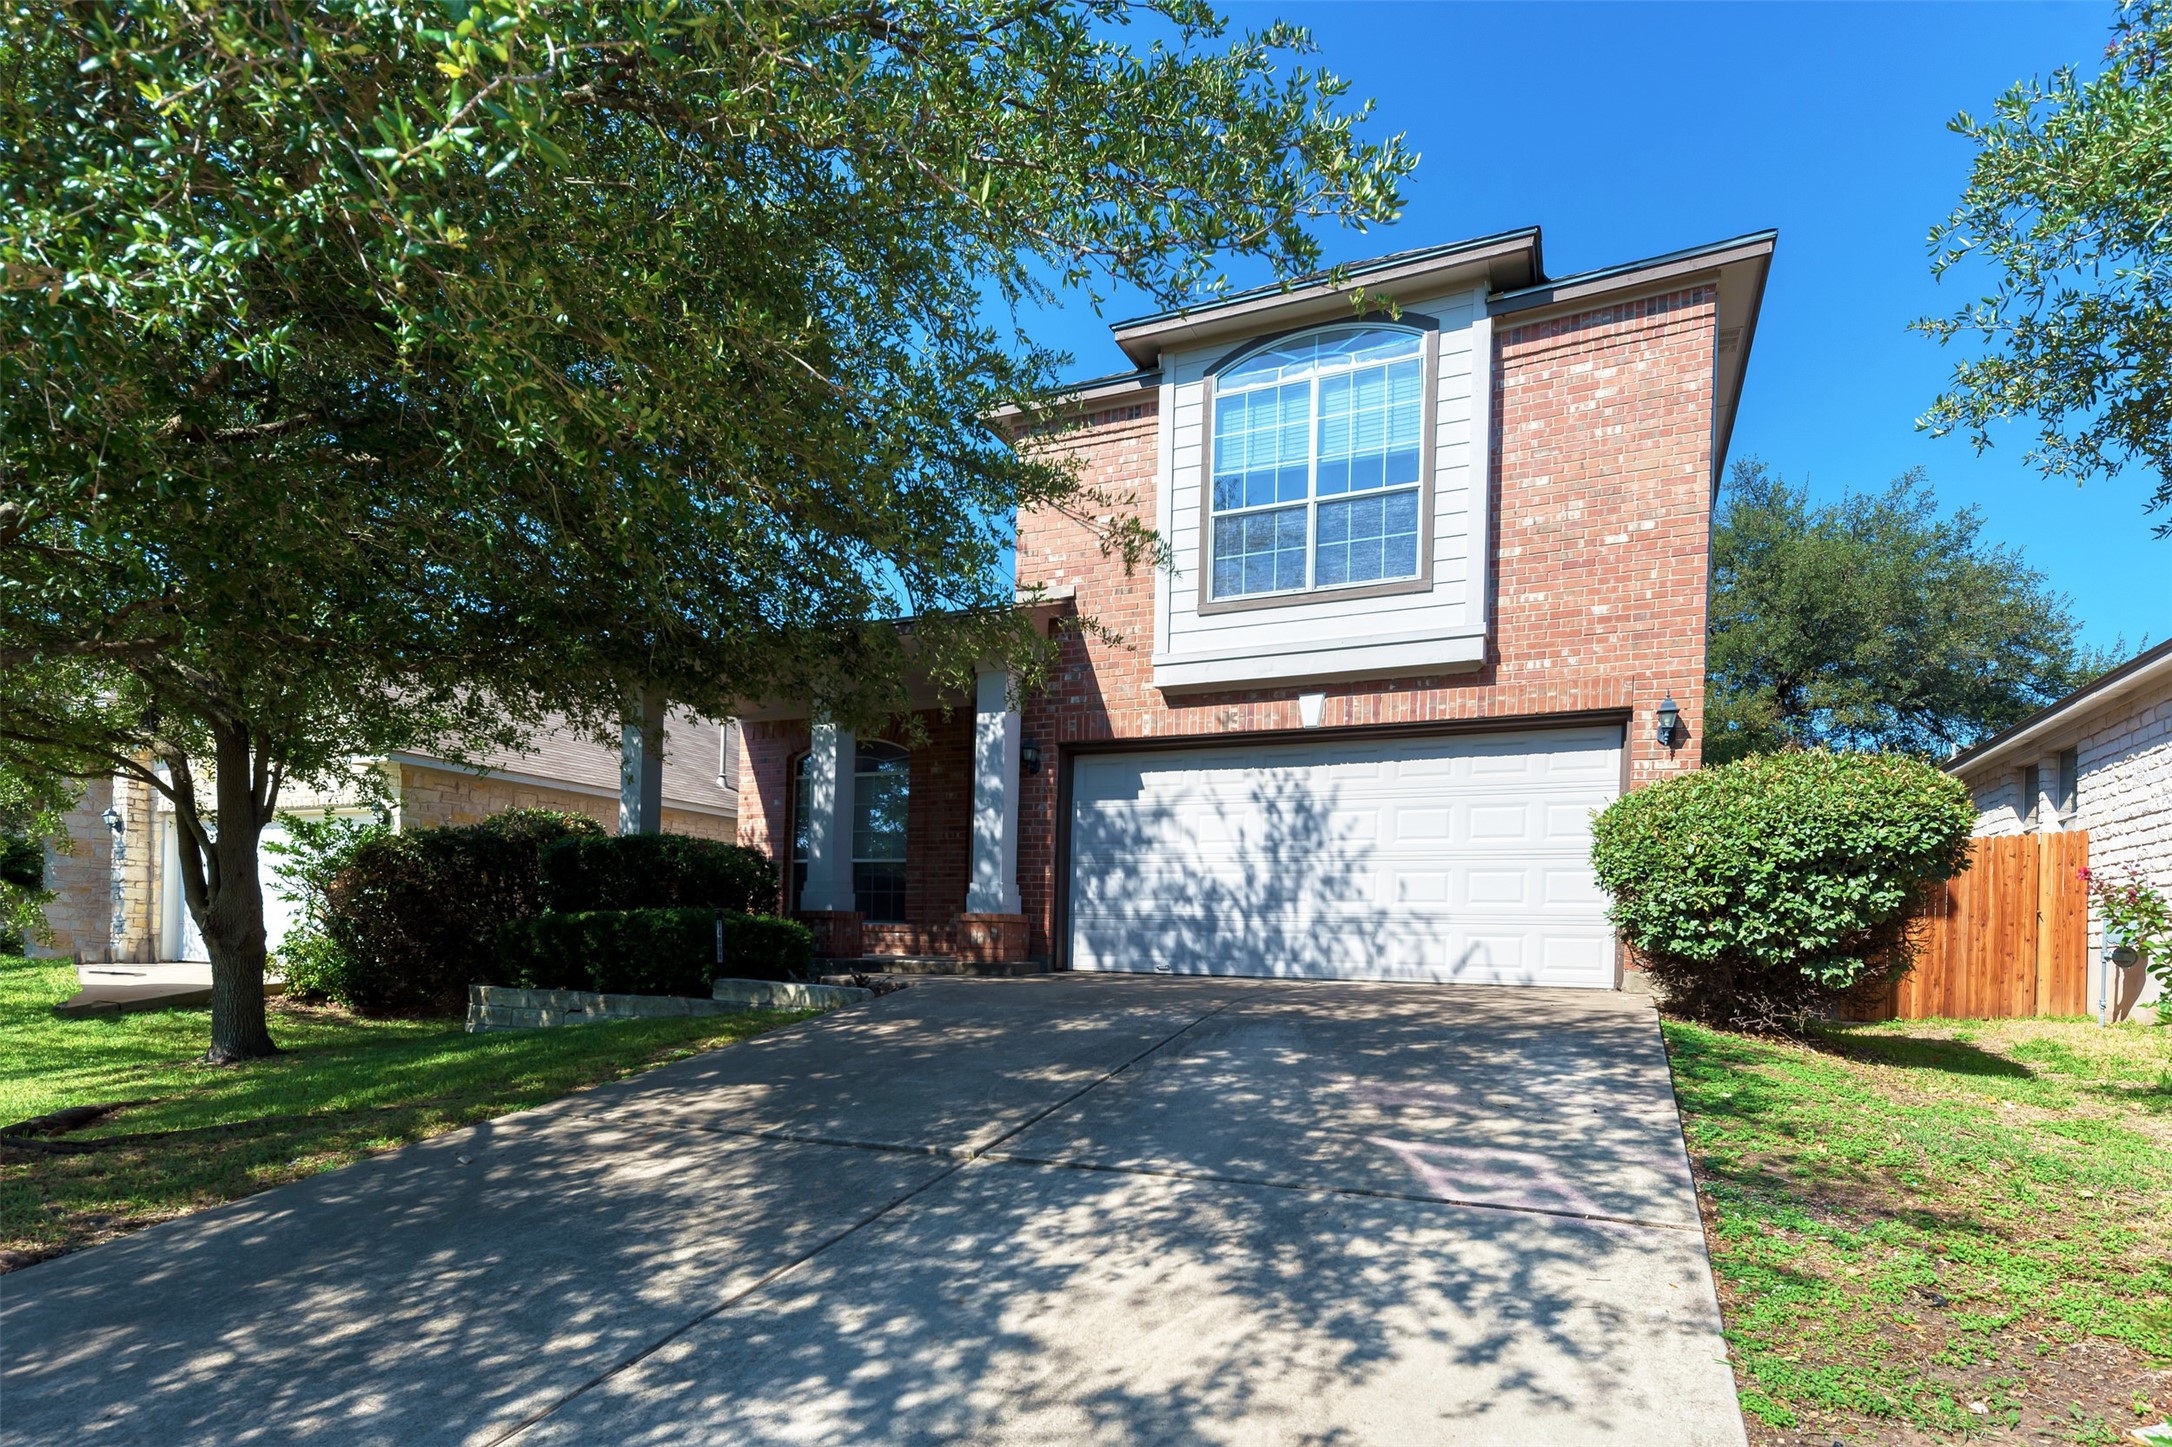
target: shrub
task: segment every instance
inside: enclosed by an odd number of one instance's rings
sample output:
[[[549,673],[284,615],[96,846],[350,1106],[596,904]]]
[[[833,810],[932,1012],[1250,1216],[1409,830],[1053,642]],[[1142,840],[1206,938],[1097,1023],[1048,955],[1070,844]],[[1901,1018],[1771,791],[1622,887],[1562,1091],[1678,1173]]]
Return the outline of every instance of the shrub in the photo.
[[[377,830],[350,845],[332,867],[324,890],[323,933],[342,958],[327,979],[339,982],[335,998],[366,1012],[458,1010],[468,983],[491,978],[498,930],[507,922],[542,912],[541,857],[547,846],[569,837],[600,835],[600,826],[583,815],[516,809],[469,826],[426,828],[399,833]]]
[[[347,975],[348,957],[330,938],[318,929],[297,925],[288,932],[270,958],[268,967],[284,979],[286,996],[307,1001],[337,1000],[347,1004],[351,991]]]
[[[1599,882],[1613,898],[1611,915],[1624,940],[1638,950],[1671,1011],[1729,1028],[1795,1030],[1845,996],[1875,993],[1909,968],[1909,926],[1921,889],[1965,869],[1976,812],[1961,782],[1911,756],[1806,750],[1759,756],[1670,778],[1624,797],[1597,816],[1592,858]]]
[[[0,833],[0,954],[20,953],[38,916],[39,907],[52,897],[44,888],[44,844],[38,839],[22,834]]]
[[[2138,952],[2146,969],[2159,981],[2161,994],[2157,1004],[2159,1023],[2172,1023],[2172,904],[2163,892],[2133,873],[2104,873],[2083,867],[2078,874],[2103,926],[2106,944],[2129,946]]]
[[[747,914],[774,910],[779,887],[774,865],[762,851],[739,845],[681,835],[574,836],[554,843],[545,851],[542,864],[544,908],[552,912],[686,908],[720,908]]]
[[[812,966],[813,934],[802,924],[776,917],[700,908],[654,908],[545,914],[537,918],[507,922],[499,933],[495,979],[528,988],[574,989],[627,994],[709,995],[713,978],[722,976],[778,980],[804,978]],[[722,964],[718,964],[718,921],[723,925]]]

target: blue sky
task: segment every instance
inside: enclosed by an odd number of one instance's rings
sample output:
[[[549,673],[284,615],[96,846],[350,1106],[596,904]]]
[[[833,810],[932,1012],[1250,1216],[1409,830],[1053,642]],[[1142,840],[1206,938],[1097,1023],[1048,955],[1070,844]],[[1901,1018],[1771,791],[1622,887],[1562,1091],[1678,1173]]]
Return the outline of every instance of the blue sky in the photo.
[[[1957,109],[1983,110],[2012,81],[2100,57],[2114,10],[2107,4],[1786,5],[1328,4],[1229,4],[1235,23],[1256,28],[1277,15],[1310,26],[1322,49],[1315,61],[1353,80],[1353,96],[1374,98],[1379,133],[1405,132],[1422,158],[1396,227],[1326,236],[1329,260],[1346,260],[1538,223],[1553,274],[1612,264],[1772,226],[1781,236],[1730,458],[1755,455],[1822,495],[1873,489],[1920,464],[1948,506],[1977,505],[1992,539],[2017,545],[2071,599],[2091,643],[2160,641],[2172,633],[2172,541],[2157,540],[2140,508],[2150,489],[2140,477],[2084,487],[2041,479],[2023,461],[2029,433],[2019,428],[1981,457],[1961,438],[1935,440],[1914,429],[1952,360],[1906,323],[1967,300],[1965,286],[1930,279],[1924,235],[1960,194],[1971,146],[1945,128]],[[1033,334],[1072,353],[1078,377],[1124,369],[1105,324],[1149,306],[1121,295],[1102,318],[1080,305],[1032,318]]]

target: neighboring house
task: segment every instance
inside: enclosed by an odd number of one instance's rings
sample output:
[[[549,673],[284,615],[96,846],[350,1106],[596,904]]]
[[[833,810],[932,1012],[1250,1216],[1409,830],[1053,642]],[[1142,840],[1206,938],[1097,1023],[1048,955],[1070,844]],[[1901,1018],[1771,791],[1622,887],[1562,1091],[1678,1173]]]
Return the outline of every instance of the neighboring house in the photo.
[[[1056,968],[1617,987],[1623,964],[1588,859],[1591,814],[1625,791],[1698,764],[1712,510],[1774,245],[1770,232],[1578,276],[1547,278],[1536,228],[1383,258],[1346,274],[1119,324],[1114,337],[1137,371],[1074,386],[1062,400],[1077,428],[1020,439],[1076,458],[1087,481],[1136,511],[1173,549],[1173,567],[1129,576],[1084,523],[1046,511],[1020,517],[1016,553],[1021,602],[1060,644],[1048,685],[1014,712],[1003,673],[984,674],[973,697],[924,698],[916,733],[854,739],[805,700],[767,700],[742,710],[746,778],[740,837],[777,855],[780,883],[829,956],[916,954],[1049,962]],[[1358,320],[1349,295],[1358,286],[1400,308]],[[1685,730],[1662,744],[1654,714],[1671,696]],[[1088,616],[1120,639],[1066,626]]]
[[[2086,829],[2090,869],[2109,875],[2136,878],[2172,891],[2172,641],[2144,652],[2009,729],[1953,757],[1944,767],[1969,786],[1979,811],[1977,834],[1990,836]],[[2091,913],[2089,1002],[2099,999],[2102,925]],[[2139,998],[2154,998],[2158,988],[2152,981]]]
[[[72,853],[48,853],[47,880],[57,897],[45,912],[53,939],[32,952],[93,962],[207,959],[182,899],[172,806],[146,783],[125,777],[90,780],[82,799],[66,818]],[[588,814],[610,829],[618,823],[621,752],[567,729],[547,732],[527,752],[488,751],[473,768],[421,753],[400,753],[378,760],[395,828],[472,823],[511,808],[545,808]],[[661,825],[667,831],[729,840],[736,834],[739,749],[736,726],[677,712],[667,722]],[[354,795],[326,797],[290,788],[280,799],[283,813],[374,818],[379,807]],[[267,932],[275,949],[289,924],[292,908],[274,883],[275,855],[263,857]],[[281,840],[286,830],[276,823],[266,830],[267,843]],[[104,816],[110,807],[120,822],[112,828]]]

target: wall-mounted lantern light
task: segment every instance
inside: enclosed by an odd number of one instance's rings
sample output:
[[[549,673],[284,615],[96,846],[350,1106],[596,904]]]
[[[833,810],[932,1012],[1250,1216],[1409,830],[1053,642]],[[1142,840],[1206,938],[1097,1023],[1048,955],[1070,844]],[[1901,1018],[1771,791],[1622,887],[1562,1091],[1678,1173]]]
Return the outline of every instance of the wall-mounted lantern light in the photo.
[[[1679,747],[1686,739],[1686,731],[1681,722],[1680,709],[1669,693],[1656,712],[1656,740],[1670,750]]]
[[[1042,760],[1041,752],[1037,744],[1029,739],[1021,743],[1020,758],[1024,772],[1029,775],[1036,775],[1040,772]]]
[[[118,809],[109,805],[103,812],[101,818],[111,832],[119,833],[123,826],[124,818]]]

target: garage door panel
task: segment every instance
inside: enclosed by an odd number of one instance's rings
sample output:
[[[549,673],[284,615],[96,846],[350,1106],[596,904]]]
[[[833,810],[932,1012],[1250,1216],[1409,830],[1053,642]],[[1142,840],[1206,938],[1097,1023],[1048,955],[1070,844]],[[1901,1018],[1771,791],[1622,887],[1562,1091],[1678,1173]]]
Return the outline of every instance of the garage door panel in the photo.
[[[1082,758],[1073,773],[1071,964],[1080,969],[1605,986],[1613,982],[1613,940],[1588,863],[1590,815],[1614,797],[1620,777],[1618,728],[1334,744],[1325,741]]]
[[[1570,908],[1604,911],[1608,900],[1588,870],[1548,869],[1543,872],[1542,900],[1548,908]]]
[[[1472,805],[1467,812],[1468,825],[1465,835],[1473,844],[1493,844],[1531,840],[1536,832],[1533,812],[1526,803],[1511,803]]]
[[[1533,896],[1529,872],[1525,870],[1475,869],[1466,870],[1463,876],[1466,885],[1463,902],[1472,906],[1501,905],[1516,907],[1526,906]]]

